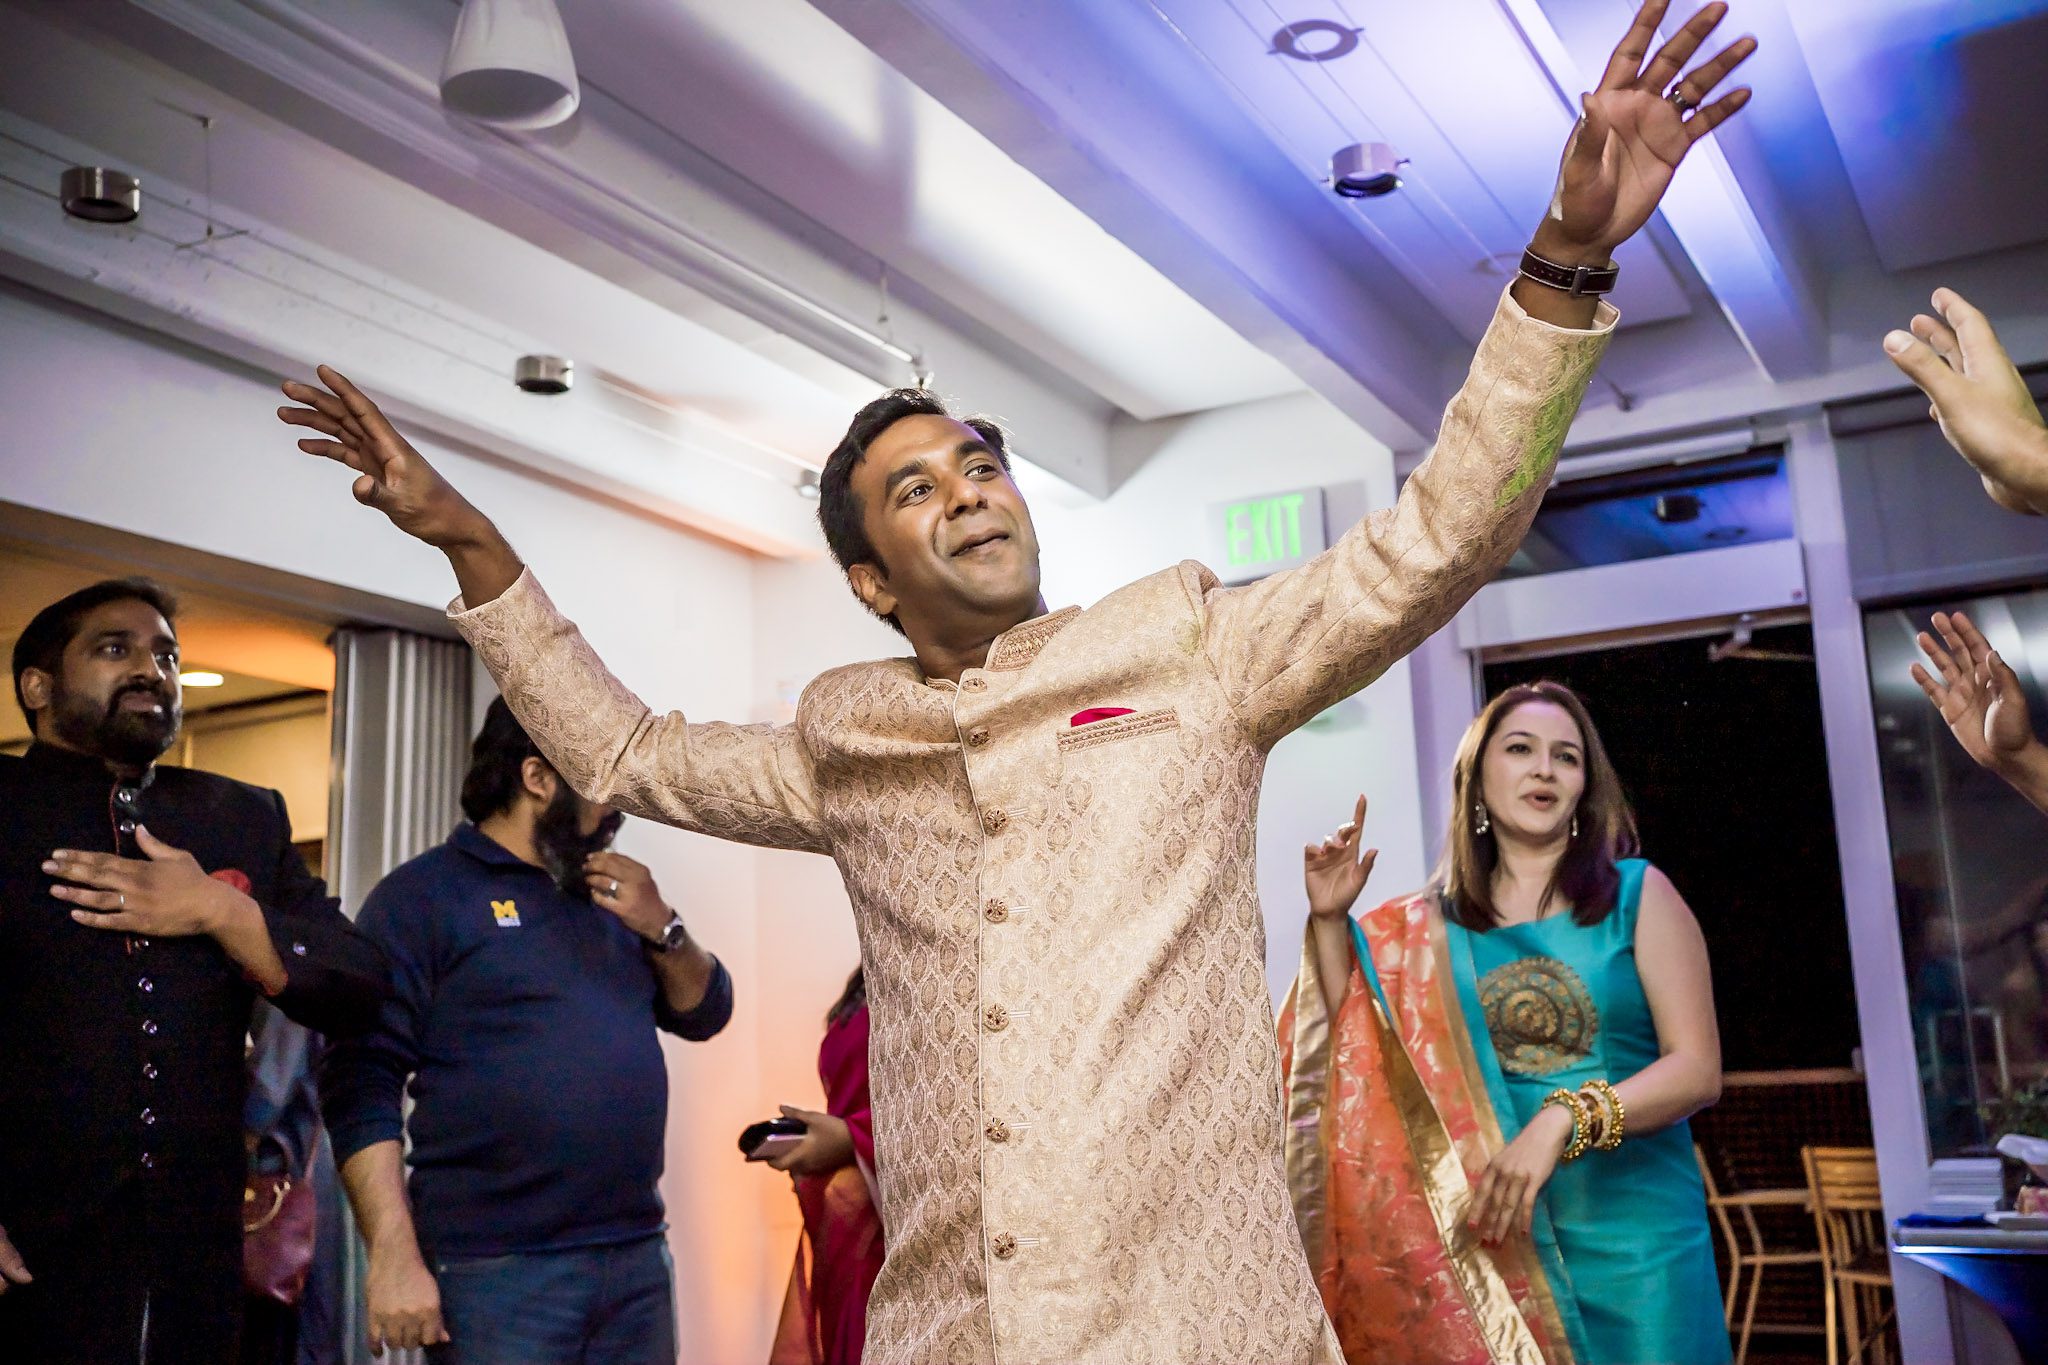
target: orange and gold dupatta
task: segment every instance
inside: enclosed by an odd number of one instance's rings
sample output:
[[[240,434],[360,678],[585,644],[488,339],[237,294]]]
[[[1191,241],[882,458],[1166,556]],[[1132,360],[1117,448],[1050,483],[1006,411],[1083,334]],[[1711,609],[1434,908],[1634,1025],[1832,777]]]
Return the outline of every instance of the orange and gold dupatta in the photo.
[[[1421,894],[1385,904],[1354,923],[1350,988],[1333,1019],[1318,988],[1312,936],[1280,1016],[1279,1039],[1287,1085],[1287,1168],[1299,1225],[1326,1306],[1348,1360],[1355,1365],[1567,1365],[1573,1358],[1549,1280],[1525,1240],[1485,1249],[1466,1225],[1474,1178],[1503,1143],[1450,980],[1441,919],[1432,896]]]

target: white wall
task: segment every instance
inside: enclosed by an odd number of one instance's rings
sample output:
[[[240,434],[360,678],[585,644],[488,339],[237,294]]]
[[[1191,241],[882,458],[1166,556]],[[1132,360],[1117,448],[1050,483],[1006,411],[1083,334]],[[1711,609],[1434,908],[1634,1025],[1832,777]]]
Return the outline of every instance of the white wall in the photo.
[[[291,837],[295,844],[327,837],[331,726],[328,697],[316,696],[221,714],[209,712],[187,713],[180,744],[164,760],[277,790],[283,796],[291,823]]]
[[[442,606],[454,591],[439,554],[406,539],[349,497],[347,471],[299,453],[271,413],[283,399],[266,379],[30,294],[0,285],[0,499],[411,603]],[[767,1351],[763,1302],[778,1302],[788,1263],[764,1282],[768,1208],[788,1202],[787,1190],[765,1191],[738,1171],[737,1132],[785,1093],[758,1080],[756,1046],[763,1010],[783,1008],[762,985],[756,915],[758,855],[742,848],[634,822],[620,839],[622,850],[648,863],[700,937],[732,969],[738,988],[737,1014],[725,1034],[705,1045],[669,1045],[672,1098],[666,1181],[684,1360],[711,1362],[759,1360]],[[754,621],[750,560],[741,554],[428,442],[426,454],[501,525],[611,666],[655,706],[682,706],[708,717],[740,717],[750,711]]]

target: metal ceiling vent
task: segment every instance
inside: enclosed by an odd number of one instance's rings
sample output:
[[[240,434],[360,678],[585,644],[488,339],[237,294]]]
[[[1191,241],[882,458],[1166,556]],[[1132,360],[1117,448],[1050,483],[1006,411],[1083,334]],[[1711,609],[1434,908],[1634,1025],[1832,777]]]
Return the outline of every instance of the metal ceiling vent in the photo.
[[[1358,47],[1362,29],[1326,19],[1308,19],[1287,24],[1273,34],[1269,53],[1307,62],[1326,62],[1346,56]]]
[[[554,0],[464,0],[441,76],[440,93],[445,110],[504,130],[529,131],[551,127],[569,118],[580,104],[580,88],[566,32]]]
[[[520,357],[515,366],[514,382],[521,391],[535,394],[556,395],[568,392],[573,384],[573,363],[569,358],[537,354]]]
[[[141,191],[138,178],[123,172],[102,167],[74,166],[63,171],[60,181],[60,200],[65,213],[76,218],[99,223],[123,223],[135,220],[140,215]]]

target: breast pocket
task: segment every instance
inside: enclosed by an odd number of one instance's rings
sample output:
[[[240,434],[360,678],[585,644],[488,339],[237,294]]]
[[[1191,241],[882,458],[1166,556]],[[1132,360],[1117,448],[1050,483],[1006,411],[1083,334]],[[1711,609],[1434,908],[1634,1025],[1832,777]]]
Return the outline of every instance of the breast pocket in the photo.
[[[1077,763],[1115,762],[1140,759],[1146,752],[1178,752],[1180,747],[1180,719],[1176,709],[1167,707],[1104,718],[1069,727],[1058,734],[1058,746],[1063,766]]]

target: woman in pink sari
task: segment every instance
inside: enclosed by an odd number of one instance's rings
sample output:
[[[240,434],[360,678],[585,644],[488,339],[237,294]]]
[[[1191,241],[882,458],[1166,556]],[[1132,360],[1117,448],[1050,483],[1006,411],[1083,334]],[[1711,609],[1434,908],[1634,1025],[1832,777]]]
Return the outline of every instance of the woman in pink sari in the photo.
[[[783,1115],[803,1120],[808,1130],[800,1143],[767,1163],[791,1174],[805,1223],[769,1365],[858,1365],[862,1356],[869,1295],[884,1258],[883,1233],[874,1186],[874,1152],[867,1062],[869,1022],[862,970],[856,968],[829,1015],[818,1066],[826,1097],[826,1113],[782,1106]]]

